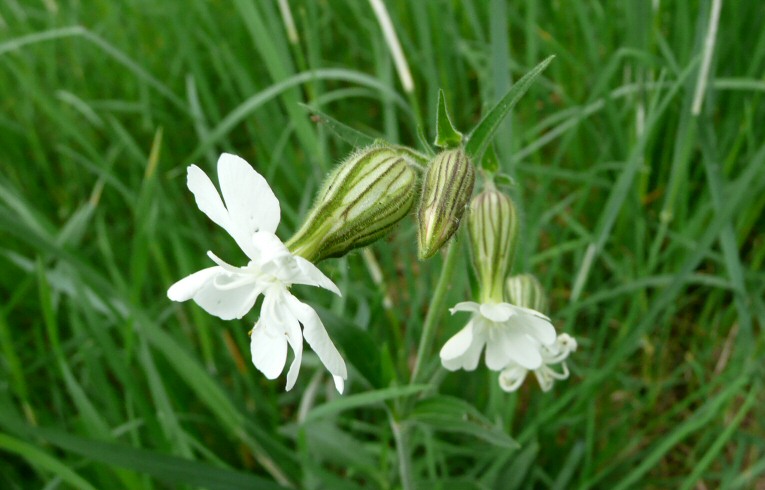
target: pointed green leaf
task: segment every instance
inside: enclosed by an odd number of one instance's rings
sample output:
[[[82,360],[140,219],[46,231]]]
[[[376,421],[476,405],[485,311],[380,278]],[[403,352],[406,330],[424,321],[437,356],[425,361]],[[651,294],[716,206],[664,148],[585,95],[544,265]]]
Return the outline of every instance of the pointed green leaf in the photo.
[[[445,98],[443,90],[439,90],[439,95],[437,113],[437,119],[436,123],[437,131],[436,139],[434,144],[439,147],[444,148],[453,148],[457,147],[461,144],[463,137],[462,133],[456,130],[453,126],[447,110]]]
[[[475,160],[480,158],[488,146],[491,139],[508,113],[516,104],[522,96],[529,88],[533,82],[549,64],[555,56],[550,56],[539,64],[512,86],[502,98],[479,123],[471,133],[468,141],[466,145],[466,152]]]

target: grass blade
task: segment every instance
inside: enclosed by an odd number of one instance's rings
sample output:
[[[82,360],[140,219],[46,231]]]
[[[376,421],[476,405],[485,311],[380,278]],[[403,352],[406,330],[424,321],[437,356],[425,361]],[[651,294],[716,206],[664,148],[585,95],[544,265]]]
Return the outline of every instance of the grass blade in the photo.
[[[168,455],[144,449],[135,448],[113,443],[108,443],[80,437],[52,429],[36,428],[17,422],[18,431],[34,437],[39,437],[60,448],[103,464],[120,467],[147,474],[171,484],[188,484],[196,487],[232,490],[257,489],[268,490],[282,490],[286,488],[263,478],[238,471],[216,467],[206,463]],[[51,458],[25,443],[13,439],[6,435],[0,434],[0,448],[8,448],[25,455],[34,456],[36,462],[42,461],[48,467],[79,488],[94,489],[87,482],[78,477],[66,467],[60,468]],[[3,426],[11,421],[3,420]]]
[[[310,411],[306,417],[306,421],[314,420],[336,414],[343,411],[368,406],[373,406],[385,401],[407,397],[418,394],[431,388],[431,385],[410,385],[370,391],[356,395],[345,396],[319,406]]]

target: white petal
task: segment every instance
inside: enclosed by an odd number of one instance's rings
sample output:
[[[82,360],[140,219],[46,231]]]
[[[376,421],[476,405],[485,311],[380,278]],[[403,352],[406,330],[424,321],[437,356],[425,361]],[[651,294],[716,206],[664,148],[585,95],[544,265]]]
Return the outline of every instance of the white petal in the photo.
[[[499,376],[499,382],[500,386],[504,391],[511,392],[516,391],[522,384],[528,372],[528,370],[518,365],[512,365],[501,372]]]
[[[506,303],[489,303],[480,305],[480,311],[481,315],[490,320],[497,323],[505,322],[508,319],[514,314],[513,307]]]
[[[449,371],[457,371],[463,367],[463,359],[462,355],[452,359],[441,359],[443,367]]]
[[[284,317],[288,320],[285,326],[285,331],[287,339],[294,353],[294,357],[287,374],[286,391],[291,390],[294,386],[298,376],[302,360],[303,344],[303,336],[297,319],[289,310],[289,305],[286,303],[281,303],[280,308],[286,309]]]
[[[563,350],[570,352],[575,352],[578,346],[577,342],[575,338],[565,333],[561,333],[556,340],[556,344]]]
[[[552,379],[559,380],[563,380],[568,378],[570,373],[567,366],[565,362],[561,364],[562,370],[561,372],[557,372],[552,368],[548,366],[544,365],[537,371],[544,369],[546,371],[546,375]]]
[[[275,379],[280,375],[286,362],[287,346],[287,341],[285,336],[280,332],[272,332],[260,319],[256,324],[251,334],[251,351],[252,361],[255,367],[259,370],[269,379]]]
[[[535,376],[543,392],[548,392],[552,388],[555,378],[555,374],[548,367],[543,365],[538,369],[534,370]]]
[[[250,238],[251,243],[256,251],[256,255],[250,257],[262,266],[279,259],[294,257],[283,243],[273,232],[267,231],[261,231],[252,234]]]
[[[480,355],[486,342],[484,338],[480,336],[474,331],[475,339],[466,352],[456,360],[460,361],[459,367],[467,371],[474,371],[478,365],[480,359]],[[446,363],[442,364],[446,367]]]
[[[523,331],[537,340],[544,345],[551,345],[555,343],[557,336],[554,326],[549,321],[534,315],[525,314],[516,315],[508,319],[508,324],[513,326]]]
[[[207,251],[207,256],[220,267],[224,270],[230,273],[235,274],[241,274],[242,272],[239,268],[227,263],[221,259],[215,254],[211,251]]]
[[[319,268],[309,261],[299,256],[294,256],[298,271],[295,278],[290,282],[294,284],[302,284],[320,287],[328,290],[340,296],[342,296],[339,289]]]
[[[481,352],[485,343],[485,339],[483,335],[476,326],[473,319],[466,326],[451,338],[447,342],[441,349],[440,354],[442,365],[448,370],[453,371],[461,368],[470,371],[474,370],[477,367]]]
[[[329,337],[318,315],[313,308],[301,302],[291,294],[287,294],[286,298],[291,311],[297,318],[303,326],[303,335],[306,341],[318,356],[321,361],[333,376],[338,376],[343,379],[347,379],[347,369],[344,361]],[[338,391],[342,392],[342,385],[338,386],[337,379],[335,382]]]
[[[333,380],[337,391],[341,394],[343,394],[344,388],[344,380],[341,376],[335,375],[333,375]]]
[[[511,358],[510,353],[506,347],[506,343],[497,339],[493,341],[491,340],[487,342],[485,361],[487,366],[491,370],[498,371],[506,367]]]
[[[194,195],[197,206],[202,211],[214,222],[231,234],[231,224],[228,212],[225,207],[217,190],[212,182],[205,172],[195,165],[190,165],[187,170],[187,186]]]
[[[449,310],[451,314],[456,314],[454,313],[464,311],[467,312],[479,312],[481,304],[475,302],[469,301],[461,302],[457,304]]]
[[[566,334],[560,334],[555,343],[549,346],[544,346],[541,350],[544,364],[551,365],[560,363],[564,361],[576,347],[576,341]]]
[[[287,335],[287,328],[288,324],[294,317],[289,308],[285,306],[285,297],[289,295],[284,287],[273,286],[265,291],[263,303],[260,312],[260,322],[263,322],[274,335],[277,331],[280,335]]]
[[[542,313],[536,310],[529,308],[519,306],[515,305],[509,305],[517,312],[532,316],[551,322],[550,318]]]
[[[510,359],[525,368],[531,370],[539,368],[542,364],[542,357],[540,351],[540,347],[537,342],[523,333],[516,330],[510,330],[500,337]]]
[[[456,334],[447,341],[441,349],[439,354],[442,360],[451,360],[463,355],[470,347],[473,342],[473,321],[471,320]]]
[[[221,267],[210,267],[196,272],[178,281],[169,288],[167,292],[168,298],[174,301],[186,301],[192,298],[207,282],[212,280],[216,275],[222,272]]]
[[[218,176],[222,193],[233,227],[247,237],[260,230],[274,233],[280,221],[280,210],[279,203],[267,182],[251,165],[241,158],[232,154],[223,153],[218,160]]]
[[[233,274],[226,272],[221,272],[202,286],[196,293],[193,298],[195,302],[207,312],[224,320],[240,319],[251,310],[262,290],[262,286],[247,281],[250,278],[242,274]],[[242,286],[235,287],[236,282],[246,281]]]

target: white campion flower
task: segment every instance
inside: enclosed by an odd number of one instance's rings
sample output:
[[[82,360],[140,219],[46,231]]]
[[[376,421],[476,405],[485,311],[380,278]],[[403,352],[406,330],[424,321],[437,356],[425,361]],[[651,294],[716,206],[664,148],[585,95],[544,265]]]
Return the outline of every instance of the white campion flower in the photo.
[[[541,388],[545,392],[550,390],[555,380],[562,380],[568,378],[569,372],[565,360],[571,352],[576,351],[577,343],[575,339],[567,334],[563,333],[558,336],[555,343],[550,346],[541,347],[542,365],[533,370]],[[518,389],[525,379],[529,370],[516,362],[512,362],[499,374],[499,384],[504,391],[512,392]],[[557,364],[562,364],[562,372],[555,371],[550,366]]]
[[[453,314],[461,311],[472,312],[472,317],[466,326],[445,343],[440,352],[442,363],[446,369],[453,371],[461,368],[470,371],[477,367],[481,353],[486,345],[485,363],[489,369],[497,371],[502,370],[512,362],[530,370],[538,369],[543,363],[542,349],[546,346],[552,346],[556,339],[556,332],[548,317],[534,310],[505,303],[480,303],[470,301],[459,303],[449,311]]]
[[[294,357],[287,374],[286,390],[294,386],[300,368],[304,338],[333,376],[336,389],[342,394],[347,373],[346,365],[330,339],[317,313],[290,293],[289,289],[294,283],[321,287],[340,295],[338,287],[308,260],[292,254],[275,234],[280,218],[279,202],[264,178],[240,157],[224,153],[219,158],[217,168],[222,199],[209,177],[196,165],[188,166],[187,186],[194,195],[197,205],[210,219],[229,233],[250,260],[244,267],[236,267],[225,262],[208,250],[207,254],[216,265],[191,274],[172,285],[166,294],[172,301],[185,301],[192,299],[207,312],[224,320],[240,319],[251,310],[260,295],[264,296],[259,318],[250,334],[252,362],[268,379],[276,379],[285,367],[288,345],[293,349]]]

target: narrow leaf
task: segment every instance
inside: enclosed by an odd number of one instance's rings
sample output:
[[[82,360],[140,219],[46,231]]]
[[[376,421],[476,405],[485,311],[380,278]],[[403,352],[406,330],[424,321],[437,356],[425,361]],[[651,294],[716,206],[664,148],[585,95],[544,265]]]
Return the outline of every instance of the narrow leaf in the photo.
[[[384,401],[394,399],[407,397],[417,394],[430,388],[430,385],[409,385],[366,392],[361,394],[348,396],[326,403],[317,407],[310,412],[306,418],[306,421],[314,420],[347,410],[366,406],[375,405]]]
[[[466,151],[474,160],[480,158],[486,149],[495,133],[506,116],[530,87],[533,82],[549,64],[555,56],[550,56],[539,64],[533,69],[514,84],[502,98],[478,124],[472,132],[466,146]]]
[[[69,434],[55,429],[38,428],[19,422],[11,424],[19,433],[42,439],[64,450],[110,466],[125,468],[144,473],[173,485],[186,484],[201,488],[232,489],[254,489],[277,490],[285,488],[264,478],[238,471],[214,466],[202,461],[195,461],[149,450],[135,448],[120,444],[102,442]],[[43,454],[31,446],[20,447],[18,441],[12,449],[23,449],[26,457],[34,456],[35,463],[42,461],[47,468],[58,473],[63,478],[72,478],[74,474],[66,473],[51,460],[40,460]],[[76,487],[92,489],[92,487],[79,481]],[[4,435],[5,439],[0,439],[0,449],[3,443],[12,439]],[[4,418],[1,425],[8,426],[10,421]]]
[[[12,453],[24,459],[30,464],[38,468],[46,470],[70,485],[74,488],[85,490],[95,490],[95,487],[75,472],[65,463],[51,456],[46,452],[36,446],[18,439],[9,436],[5,434],[0,433],[0,451]]]
[[[375,142],[374,138],[348,126],[316,108],[303,104],[298,104],[312,114],[313,121],[324,125],[340,139],[357,148],[371,145]]]

